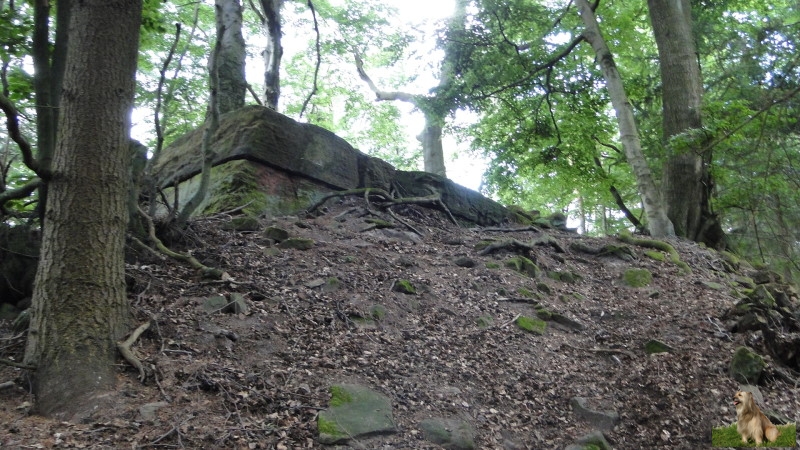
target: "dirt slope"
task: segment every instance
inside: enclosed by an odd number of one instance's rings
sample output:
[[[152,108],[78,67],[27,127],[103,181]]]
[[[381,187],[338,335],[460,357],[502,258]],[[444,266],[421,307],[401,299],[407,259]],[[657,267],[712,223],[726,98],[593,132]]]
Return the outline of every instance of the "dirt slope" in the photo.
[[[420,238],[402,227],[365,231],[364,201],[351,199],[332,203],[321,216],[262,219],[262,227],[274,225],[317,242],[311,250],[280,249],[258,232],[223,231],[225,217],[195,221],[182,247],[205,263],[225,270],[234,281],[219,282],[202,280],[186,266],[141,252],[128,258],[129,290],[136,324],[155,319],[134,348],[148,368],[149,377],[143,386],[132,367],[120,359],[117,407],[73,425],[26,415],[31,399],[20,385],[0,390],[0,448],[318,448],[315,415],[327,405],[331,383],[353,381],[390,396],[399,433],[350,444],[353,448],[440,449],[424,439],[418,423],[430,417],[457,417],[474,426],[479,449],[540,449],[563,448],[594,429],[571,410],[571,397],[586,397],[594,408],[619,412],[620,423],[605,435],[617,449],[669,448],[694,449],[709,447],[711,426],[732,423],[735,412],[730,400],[739,385],[726,374],[734,350],[746,340],[760,352],[758,337],[727,333],[720,319],[735,301],[730,288],[712,289],[702,282],[727,283],[717,255],[685,241],[673,243],[693,271],[686,276],[673,264],[644,257],[645,249],[633,247],[634,261],[590,256],[569,250],[575,239],[593,247],[620,241],[582,238],[576,234],[551,230],[507,232],[457,228],[438,212],[416,207],[394,209],[425,236]],[[547,233],[557,242],[535,247],[529,255],[543,270],[577,273],[583,278],[572,284],[542,276],[534,280],[502,265],[513,254],[501,251],[479,256],[474,246],[485,239],[531,241]],[[769,367],[761,386],[767,406],[793,418],[800,409],[800,388],[775,378]],[[586,326],[580,331],[550,321],[543,336],[520,330],[512,321],[519,315],[536,316],[529,296],[539,294],[539,304]],[[249,312],[204,311],[202,304],[213,295],[243,294]],[[654,273],[652,285],[642,288],[624,287],[620,275],[629,267],[646,268]],[[0,357],[20,357],[24,343],[3,324]],[[653,338],[674,347],[674,352],[647,356],[642,345]],[[417,288],[416,296],[392,291],[397,279],[407,279]],[[0,365],[0,382],[25,379],[18,370]],[[472,269],[453,264],[458,257],[474,260]],[[139,408],[157,402],[153,416]]]

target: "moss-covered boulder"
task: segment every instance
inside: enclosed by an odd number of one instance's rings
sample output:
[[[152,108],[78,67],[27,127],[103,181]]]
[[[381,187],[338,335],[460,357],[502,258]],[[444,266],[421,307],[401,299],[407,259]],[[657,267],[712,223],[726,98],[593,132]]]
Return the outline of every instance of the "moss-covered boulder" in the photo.
[[[286,241],[289,237],[289,232],[283,228],[271,226],[265,229],[263,233],[264,237],[272,240],[278,242]]]
[[[530,277],[535,278],[541,273],[541,269],[531,260],[523,256],[515,256],[504,261],[505,266]]]
[[[540,335],[544,334],[547,327],[547,323],[543,320],[537,318],[533,318],[525,316],[519,316],[515,321],[516,326],[521,329],[528,332]]]
[[[392,291],[401,293],[409,295],[413,295],[417,293],[415,286],[408,280],[403,279],[399,279],[393,284]]]
[[[636,288],[648,286],[652,281],[652,274],[649,270],[645,269],[635,268],[631,268],[626,270],[623,274],[622,278],[624,283],[628,286]]]
[[[761,377],[763,371],[766,365],[762,357],[748,347],[740,346],[736,350],[729,366],[729,372],[730,376],[740,383],[747,384],[757,384]]]
[[[309,250],[314,247],[315,241],[311,239],[305,238],[296,237],[292,237],[285,240],[280,243],[277,247],[284,249]]]
[[[663,353],[672,352],[672,347],[660,341],[655,339],[651,339],[644,344],[644,349],[647,354]]]
[[[570,271],[548,271],[547,274],[548,278],[570,284],[575,283],[583,278],[578,274]]]
[[[323,444],[335,444],[370,435],[395,433],[397,431],[392,412],[391,402],[389,398],[364,386],[351,384],[335,384],[330,387],[331,398],[327,409],[320,411],[317,417],[317,423],[319,435],[319,442]]]

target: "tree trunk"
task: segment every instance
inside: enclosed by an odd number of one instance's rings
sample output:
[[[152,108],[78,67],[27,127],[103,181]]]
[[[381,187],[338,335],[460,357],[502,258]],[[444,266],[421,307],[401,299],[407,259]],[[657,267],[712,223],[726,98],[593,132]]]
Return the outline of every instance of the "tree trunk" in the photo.
[[[426,114],[425,128],[421,134],[416,137],[422,143],[423,153],[424,171],[446,177],[446,170],[444,161],[442,139],[442,127],[439,122],[440,118],[436,118]]]
[[[34,374],[35,409],[37,413],[71,419],[83,417],[102,404],[115,382],[116,341],[127,333],[128,310],[125,289],[123,256],[128,215],[126,199],[129,186],[129,141],[130,117],[133,100],[142,0],[84,0],[73,4],[57,138],[46,210],[48,224],[44,232],[33,298],[32,312],[25,361],[38,367]]]
[[[703,154],[704,139],[701,130],[702,82],[692,27],[691,6],[688,0],[648,0],[649,12],[658,49],[662,82],[663,124],[663,139],[667,153],[662,182],[662,188],[668,216],[674,224],[677,235],[693,240],[705,242],[713,247],[718,247],[724,237],[721,227],[710,210],[709,197],[711,183],[708,168],[710,154]],[[682,134],[682,138],[673,142],[670,140]]]
[[[222,45],[218,60],[212,56],[209,60],[209,71],[216,65],[219,77],[219,89],[218,93],[219,113],[221,114],[241,108],[244,104],[247,88],[245,73],[246,52],[245,43],[242,33],[242,8],[238,0],[215,0],[217,36],[222,36]]]
[[[36,100],[37,157],[38,165],[36,172],[44,181],[39,188],[39,217],[44,227],[44,214],[47,195],[47,181],[50,176],[50,170],[56,141],[58,110],[63,80],[71,2],[67,0],[59,1],[57,11],[55,41],[51,52],[50,31],[50,10],[51,3],[47,0],[36,0],[34,7],[34,26],[32,52],[34,68],[34,88]]]
[[[280,79],[279,74],[280,64],[283,53],[283,49],[281,43],[281,7],[284,0],[261,0],[262,9],[264,13],[262,25],[266,33],[267,42],[263,53],[265,68],[264,83],[265,81],[265,106],[277,110],[280,92]]]
[[[628,162],[633,170],[636,179],[638,191],[642,197],[644,208],[648,221],[647,225],[651,235],[658,237],[674,235],[673,225],[667,216],[664,204],[654,182],[648,165],[642,152],[640,140],[633,113],[633,108],[626,95],[621,77],[617,69],[611,53],[600,31],[594,12],[586,0],[577,0],[576,4],[586,28],[583,34],[594,50],[601,67],[618,121],[623,148]]]

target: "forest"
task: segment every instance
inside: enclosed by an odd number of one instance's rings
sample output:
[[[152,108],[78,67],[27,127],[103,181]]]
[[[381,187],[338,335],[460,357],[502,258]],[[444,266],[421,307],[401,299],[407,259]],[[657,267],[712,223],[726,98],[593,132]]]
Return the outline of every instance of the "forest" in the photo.
[[[160,221],[160,229],[186,226],[194,201],[162,218],[155,211],[169,202],[153,186],[150,172],[165,147],[187,132],[202,127],[210,137],[223,114],[256,103],[293,118],[331,130],[361,150],[404,169],[417,169],[446,176],[454,157],[486,162],[480,192],[508,206],[566,214],[583,235],[611,235],[627,230],[656,237],[688,239],[772,268],[792,283],[800,276],[800,50],[800,9],[796,1],[700,0],[597,1],[455,0],[447,18],[410,20],[389,3],[370,0],[246,1],[102,0],[0,0],[0,104],[5,125],[0,132],[0,214],[4,233],[23,228],[40,236],[41,246],[24,366],[36,367],[37,410],[46,415],[72,408],[113,379],[114,341],[129,333],[123,257],[127,235],[147,236],[147,228]],[[65,380],[85,379],[90,372],[96,381],[64,393]],[[82,322],[72,316],[76,310],[97,311]]]

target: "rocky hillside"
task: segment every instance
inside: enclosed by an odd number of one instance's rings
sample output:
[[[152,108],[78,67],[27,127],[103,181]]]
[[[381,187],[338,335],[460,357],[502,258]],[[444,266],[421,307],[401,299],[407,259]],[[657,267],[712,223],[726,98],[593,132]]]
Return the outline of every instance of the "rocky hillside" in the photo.
[[[591,239],[544,225],[471,228],[455,226],[443,212],[418,206],[392,206],[393,215],[359,196],[331,200],[313,214],[249,220],[222,215],[196,220],[181,241],[171,245],[228,274],[223,280],[205,280],[186,265],[132,245],[127,267],[130,299],[136,325],[150,323],[132,347],[143,364],[145,382],[139,382],[140,372],[120,357],[116,409],[93,412],[74,424],[29,416],[24,372],[0,365],[0,392],[0,448],[223,448],[260,449],[331,448],[409,449],[556,449],[589,442],[620,449],[709,447],[711,427],[734,422],[733,394],[744,380],[759,386],[766,409],[792,421],[800,406],[796,359],[775,347],[796,337],[797,296],[773,275],[688,242],[671,242],[677,254],[636,238]],[[0,339],[0,358],[21,358],[24,337],[4,322]],[[731,362],[742,345],[763,356],[764,365],[731,372]]]

